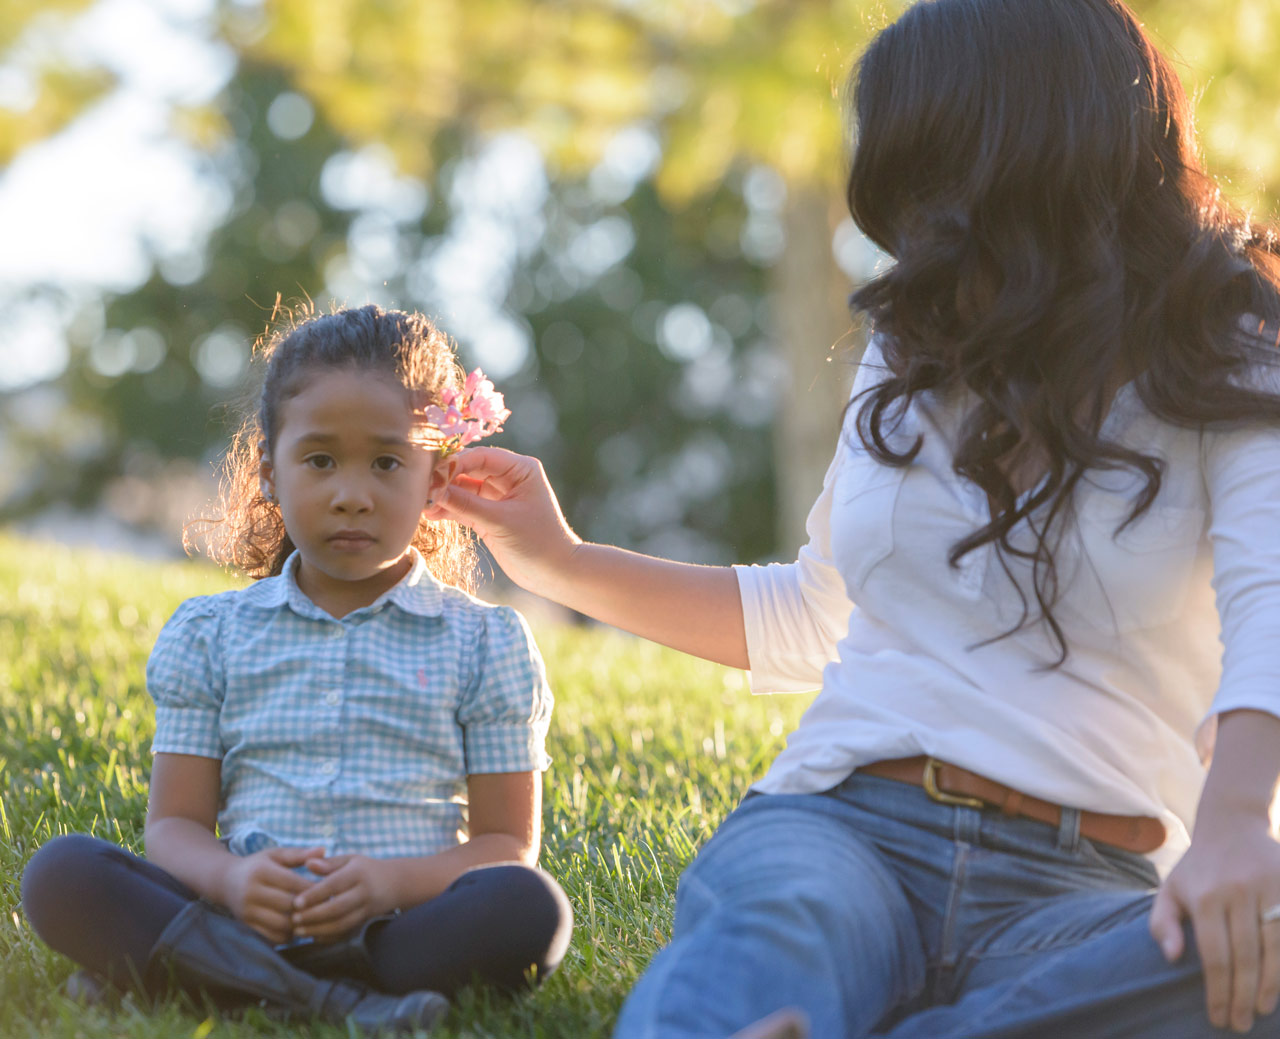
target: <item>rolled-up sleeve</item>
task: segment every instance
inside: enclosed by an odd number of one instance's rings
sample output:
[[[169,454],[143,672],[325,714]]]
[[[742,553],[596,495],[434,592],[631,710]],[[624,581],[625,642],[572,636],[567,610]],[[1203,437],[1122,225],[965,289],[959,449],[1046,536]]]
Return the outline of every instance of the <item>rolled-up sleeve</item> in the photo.
[[[1280,429],[1259,426],[1225,433],[1206,433],[1203,444],[1204,473],[1212,512],[1209,530],[1213,553],[1213,578],[1223,646],[1222,675],[1219,688],[1196,739],[1202,755],[1211,752],[1216,715],[1237,709],[1254,709],[1280,715]]]
[[[826,473],[821,493],[805,521],[808,540],[794,563],[735,567],[744,612],[751,686],[753,693],[807,692],[821,685],[823,668],[837,657],[837,645],[847,632],[852,608],[843,579],[832,560],[831,543],[832,510],[835,478],[847,452],[847,431],[842,431],[834,457]],[[866,348],[851,390],[853,400],[883,379],[886,370],[878,342],[874,337]]]
[[[544,748],[554,701],[539,652],[521,614],[509,607],[497,607],[487,610],[475,645],[471,680],[458,707],[457,718],[463,730],[467,774],[538,771],[546,770],[551,762]]]
[[[219,644],[219,597],[211,596],[192,599],[182,604],[162,629],[148,661],[146,672],[147,690],[156,705],[156,731],[152,746],[152,753],[177,753],[222,759],[225,753],[220,734],[220,715],[225,693],[225,676]]]
[[[750,683],[753,693],[805,692],[820,686],[823,667],[835,658],[837,644],[846,631],[851,607],[842,579],[830,558],[831,484],[840,459],[838,454],[825,476],[823,491],[809,514],[806,525],[809,540],[794,563],[735,567],[742,602],[750,668]]]

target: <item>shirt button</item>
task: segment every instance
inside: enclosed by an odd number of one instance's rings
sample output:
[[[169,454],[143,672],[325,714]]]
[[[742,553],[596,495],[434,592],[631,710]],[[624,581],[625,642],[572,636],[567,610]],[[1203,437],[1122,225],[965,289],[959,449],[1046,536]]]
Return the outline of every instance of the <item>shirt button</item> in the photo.
[[[344,628],[340,625],[334,625],[331,629],[331,638],[338,638],[344,636]]]
[[[335,690],[330,690],[325,697],[325,703],[329,705],[337,705],[340,700],[340,694]]]
[[[322,767],[322,771],[327,774],[331,774],[336,772],[338,767],[337,762],[332,760],[324,762]]]
[[[336,832],[335,824],[329,823],[323,826],[322,830],[322,834],[327,837],[333,837]]]

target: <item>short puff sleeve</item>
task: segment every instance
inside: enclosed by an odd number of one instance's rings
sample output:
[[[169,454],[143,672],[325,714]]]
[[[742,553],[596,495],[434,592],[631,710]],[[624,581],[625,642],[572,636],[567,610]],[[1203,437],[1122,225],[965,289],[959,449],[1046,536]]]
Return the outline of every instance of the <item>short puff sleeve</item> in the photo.
[[[156,729],[151,752],[184,754],[221,759],[224,755],[219,722],[225,691],[225,677],[220,644],[220,596],[208,596],[189,599],[181,605],[160,632],[146,667],[147,690],[156,705]]]
[[[551,763],[544,747],[553,706],[553,697],[546,678],[544,663],[522,616],[514,609],[504,606],[486,609],[473,649],[470,683],[463,690],[456,717],[462,728],[467,774],[544,771]]]

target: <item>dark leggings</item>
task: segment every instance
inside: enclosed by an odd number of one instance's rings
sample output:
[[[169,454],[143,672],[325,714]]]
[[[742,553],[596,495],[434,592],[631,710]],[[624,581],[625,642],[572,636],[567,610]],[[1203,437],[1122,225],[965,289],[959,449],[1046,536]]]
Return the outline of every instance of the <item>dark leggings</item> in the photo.
[[[564,957],[572,927],[572,912],[562,889],[545,873],[516,863],[469,870],[436,898],[403,911],[371,933],[368,944],[376,988],[392,994],[427,989],[450,995],[473,980],[510,991],[547,977]],[[67,835],[50,840],[35,854],[24,872],[21,887],[23,909],[35,933],[51,947],[99,976],[123,983],[142,976],[159,935],[184,906],[199,896],[165,871],[111,843],[84,835]]]

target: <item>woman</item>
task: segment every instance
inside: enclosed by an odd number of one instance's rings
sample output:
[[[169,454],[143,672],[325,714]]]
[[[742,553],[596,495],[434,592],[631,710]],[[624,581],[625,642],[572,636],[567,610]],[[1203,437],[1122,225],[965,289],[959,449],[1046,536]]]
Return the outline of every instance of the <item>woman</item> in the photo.
[[[875,327],[824,489],[809,518],[809,541],[793,565],[728,569],[679,565],[579,541],[563,520],[536,461],[487,448],[464,455],[436,514],[471,524],[515,581],[583,612],[671,646],[750,671],[757,692],[823,686],[780,758],[698,855],[680,882],[672,943],[655,959],[622,1011],[619,1037],[723,1037],[788,1004],[802,1009],[816,1037],[1205,1036],[1223,1028],[1280,1036],[1280,851],[1268,819],[1280,769],[1280,360],[1280,270],[1276,241],[1227,208],[1199,164],[1186,100],[1172,69],[1117,0],[929,0],[914,6],[875,39],[855,70],[856,143],[848,189],[854,220],[896,263],[852,298]]]

